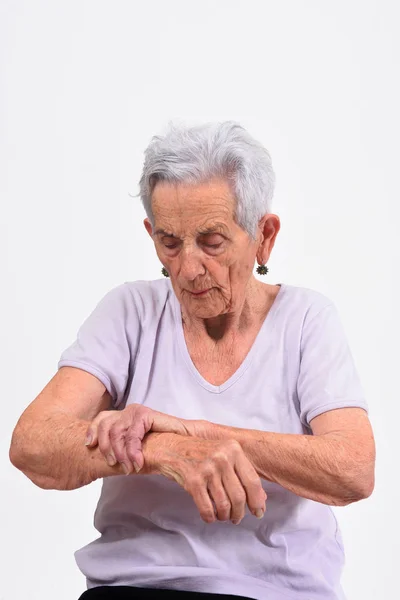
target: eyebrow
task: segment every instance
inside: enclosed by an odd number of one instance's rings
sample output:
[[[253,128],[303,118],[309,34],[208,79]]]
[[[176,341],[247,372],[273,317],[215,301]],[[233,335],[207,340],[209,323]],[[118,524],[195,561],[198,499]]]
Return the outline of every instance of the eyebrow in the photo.
[[[169,237],[177,237],[172,233],[163,229],[159,228],[154,231],[153,235],[165,235]]]
[[[217,224],[216,225],[200,230],[199,229],[199,234],[202,235],[206,235],[214,233],[220,233],[224,231],[225,231],[225,227],[221,225]]]
[[[221,224],[216,224],[216,225],[206,228],[199,230],[198,229],[198,234],[201,235],[208,235],[214,233],[221,233],[225,231],[225,227]],[[153,235],[164,235],[168,237],[177,237],[176,235],[169,231],[165,230],[161,228],[159,228],[154,231]]]

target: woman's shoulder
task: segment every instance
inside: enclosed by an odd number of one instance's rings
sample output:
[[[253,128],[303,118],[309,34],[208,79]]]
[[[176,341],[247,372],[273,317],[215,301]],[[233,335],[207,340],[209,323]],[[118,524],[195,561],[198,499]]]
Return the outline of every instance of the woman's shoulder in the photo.
[[[170,299],[173,291],[169,280],[163,278],[154,280],[134,280],[128,281],[116,286],[108,293],[115,298],[116,303],[135,310],[141,320],[145,320],[148,316],[154,316],[162,310]]]
[[[150,280],[139,280],[127,281],[122,285],[134,296],[139,296],[144,299],[164,300],[171,294],[172,288],[169,279],[164,278],[160,279]]]
[[[311,318],[328,307],[334,311],[336,307],[332,299],[324,293],[315,289],[304,286],[282,283],[281,288],[282,295],[281,300],[281,311],[288,314],[296,314],[300,316]]]

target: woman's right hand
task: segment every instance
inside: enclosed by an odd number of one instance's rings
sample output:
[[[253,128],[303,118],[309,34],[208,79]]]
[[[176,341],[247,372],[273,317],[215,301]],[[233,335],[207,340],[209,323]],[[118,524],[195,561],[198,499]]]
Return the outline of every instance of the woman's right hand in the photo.
[[[168,433],[154,433],[144,439],[143,447],[146,458],[143,473],[161,474],[176,481],[180,485],[191,495],[199,511],[201,517],[205,522],[210,523],[216,520],[225,521],[230,520],[237,525],[244,516],[246,503],[253,515],[261,519],[265,511],[266,494],[262,487],[260,478],[252,464],[245,454],[239,442],[232,440],[214,441]]]

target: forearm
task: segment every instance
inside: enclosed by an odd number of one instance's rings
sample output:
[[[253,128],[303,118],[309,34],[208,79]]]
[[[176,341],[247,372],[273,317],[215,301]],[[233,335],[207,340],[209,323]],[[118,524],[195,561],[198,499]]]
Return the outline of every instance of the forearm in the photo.
[[[37,485],[44,489],[72,490],[86,485],[97,479],[109,476],[123,474],[120,463],[110,468],[97,446],[90,450],[85,444],[86,431],[90,421],[80,420],[63,413],[54,413],[41,423],[36,423],[34,428],[24,423],[17,425],[13,434],[10,451],[10,459],[12,463]]]
[[[363,448],[359,448],[357,453],[346,436],[340,434],[321,436],[294,434],[283,434],[244,429],[211,424],[213,426],[206,428],[211,439],[236,439],[262,478],[280,485],[300,496],[331,505],[345,505],[369,495],[371,475],[371,466],[363,453]]]

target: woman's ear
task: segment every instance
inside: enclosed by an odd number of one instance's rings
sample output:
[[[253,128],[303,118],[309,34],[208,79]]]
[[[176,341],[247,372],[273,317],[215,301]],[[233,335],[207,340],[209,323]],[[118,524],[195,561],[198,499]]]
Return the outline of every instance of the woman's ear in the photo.
[[[268,260],[275,243],[276,237],[280,229],[280,220],[278,216],[274,214],[266,214],[259,222],[259,227],[261,231],[259,246],[257,252],[257,259],[260,264],[266,264]]]
[[[152,236],[152,226],[148,218],[145,218],[143,222],[146,230],[150,236],[151,238]]]

